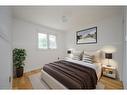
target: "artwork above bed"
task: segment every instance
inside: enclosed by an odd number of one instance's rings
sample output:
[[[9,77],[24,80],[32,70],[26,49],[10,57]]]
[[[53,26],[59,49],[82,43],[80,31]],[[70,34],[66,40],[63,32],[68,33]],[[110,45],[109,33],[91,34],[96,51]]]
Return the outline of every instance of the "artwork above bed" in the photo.
[[[91,28],[90,28],[82,30],[76,32],[76,43],[79,44],[88,44],[97,43],[97,27],[93,27]]]

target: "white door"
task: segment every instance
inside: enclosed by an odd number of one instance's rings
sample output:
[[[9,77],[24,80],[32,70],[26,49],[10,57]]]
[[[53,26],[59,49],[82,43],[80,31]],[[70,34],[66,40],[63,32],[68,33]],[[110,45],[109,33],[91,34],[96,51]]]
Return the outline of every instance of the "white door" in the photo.
[[[12,75],[12,74],[11,71],[12,73],[12,68],[11,63],[12,65],[11,56],[11,45],[5,40],[0,36],[0,89],[11,89],[11,83],[12,83],[9,77],[13,76]]]

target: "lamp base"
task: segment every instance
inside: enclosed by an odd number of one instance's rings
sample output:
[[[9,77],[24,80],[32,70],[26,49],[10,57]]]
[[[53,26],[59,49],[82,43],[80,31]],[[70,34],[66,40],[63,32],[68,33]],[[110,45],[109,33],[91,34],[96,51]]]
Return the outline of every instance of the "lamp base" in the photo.
[[[111,67],[111,65],[106,65],[107,67]]]

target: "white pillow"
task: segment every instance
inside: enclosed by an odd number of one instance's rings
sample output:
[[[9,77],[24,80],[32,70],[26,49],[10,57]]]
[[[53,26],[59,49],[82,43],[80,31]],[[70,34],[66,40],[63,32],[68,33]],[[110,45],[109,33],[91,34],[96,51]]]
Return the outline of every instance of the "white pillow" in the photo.
[[[90,63],[92,64],[92,57],[91,56],[87,54],[83,54],[82,59],[83,62]]]
[[[75,60],[81,60],[81,53],[79,52],[75,52],[74,54],[73,52],[73,55],[72,59]]]
[[[101,51],[99,50],[95,51],[91,51],[87,52],[89,51],[84,51],[84,54],[86,54],[92,57],[92,62],[95,63],[100,63],[102,58],[101,57]]]

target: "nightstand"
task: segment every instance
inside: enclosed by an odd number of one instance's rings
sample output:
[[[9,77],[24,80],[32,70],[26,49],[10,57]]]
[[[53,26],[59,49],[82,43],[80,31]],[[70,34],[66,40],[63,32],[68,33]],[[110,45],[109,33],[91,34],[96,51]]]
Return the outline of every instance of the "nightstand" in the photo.
[[[116,67],[110,66],[110,67],[106,65],[104,65],[103,64],[102,69],[103,76],[106,76],[111,78],[116,79]]]

